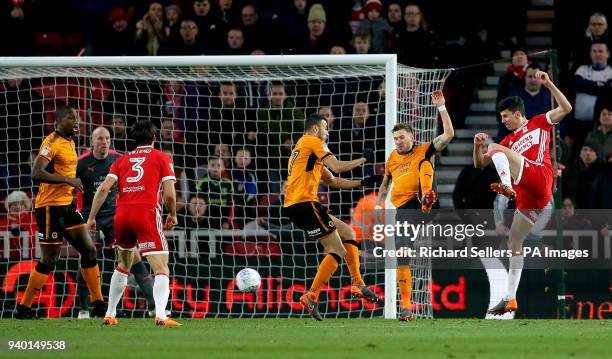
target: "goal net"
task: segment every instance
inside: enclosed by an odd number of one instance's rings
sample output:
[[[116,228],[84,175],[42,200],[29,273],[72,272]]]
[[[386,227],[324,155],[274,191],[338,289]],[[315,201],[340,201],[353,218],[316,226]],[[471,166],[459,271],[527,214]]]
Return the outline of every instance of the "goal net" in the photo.
[[[159,128],[156,146],[173,158],[178,181],[179,226],[166,233],[170,247],[171,293],[169,308],[177,317],[283,317],[304,315],[298,299],[312,281],[322,254],[322,246],[308,239],[281,214],[287,162],[292,146],[303,133],[304,119],[313,112],[326,116],[330,127],[329,149],[341,160],[355,159],[370,151],[374,160],[340,177],[357,178],[384,172],[384,162],[394,145],[389,131],[397,121],[412,124],[418,143],[432,140],[437,130],[437,115],[429,94],[442,87],[449,71],[415,69],[397,65],[393,55],[341,56],[283,56],[128,58],[0,58],[0,197],[2,204],[0,219],[0,280],[2,284],[0,316],[8,318],[25,290],[29,273],[41,255],[32,208],[38,185],[30,179],[31,166],[43,138],[53,131],[53,113],[58,106],[71,105],[80,113],[79,134],[74,138],[80,155],[92,149],[91,133],[97,126],[105,126],[111,133],[113,149],[121,153],[132,149],[128,128],[138,119],[151,119]],[[79,255],[66,243],[54,272],[33,304],[40,317],[74,317],[79,309],[77,278]],[[365,317],[395,316],[396,310],[350,299],[350,274],[343,264],[323,291],[321,311],[328,317],[360,316]],[[379,293],[395,297],[395,277],[386,262],[367,259],[372,238],[359,238],[362,251],[362,270],[365,282]],[[332,190],[321,184],[318,199],[338,217],[350,224],[353,207],[368,190]],[[431,263],[413,262],[413,308],[418,317],[431,317]],[[102,275],[102,291],[106,297],[115,262],[115,253],[109,246],[112,239],[101,233],[95,236]],[[132,279],[119,306],[127,316],[140,317],[146,314],[147,302]],[[255,293],[241,293],[235,288],[234,275],[245,266],[260,271],[263,286]]]

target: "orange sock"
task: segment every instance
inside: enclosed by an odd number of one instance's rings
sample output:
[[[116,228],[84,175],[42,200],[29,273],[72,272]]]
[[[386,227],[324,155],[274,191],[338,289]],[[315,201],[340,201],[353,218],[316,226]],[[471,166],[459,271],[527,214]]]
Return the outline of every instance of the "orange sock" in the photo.
[[[320,291],[322,288],[329,280],[338,267],[339,264],[336,258],[333,255],[327,254],[319,266],[317,273],[314,279],[308,294],[310,299],[313,300],[318,301]]]
[[[431,162],[427,160],[421,162],[419,169],[419,177],[420,181],[421,193],[424,194],[428,191],[432,189],[433,183],[433,177],[434,171]]]
[[[364,285],[364,282],[361,275],[360,270],[360,260],[358,248],[355,242],[343,242],[343,245],[347,252],[344,258],[348,268],[351,276],[352,284],[360,287]]]
[[[397,271],[397,276],[398,286],[400,291],[401,305],[402,309],[409,309],[411,305],[411,296],[412,286],[411,275],[411,271],[409,266],[398,266]]]
[[[41,273],[34,268],[30,274],[27,287],[23,297],[22,297],[20,304],[31,308],[34,296],[39,294],[49,275]]]
[[[90,301],[93,302],[99,300],[103,300],[103,296],[101,290],[101,283],[99,267],[97,264],[95,266],[88,268],[81,268],[81,272],[89,290],[90,294]]]

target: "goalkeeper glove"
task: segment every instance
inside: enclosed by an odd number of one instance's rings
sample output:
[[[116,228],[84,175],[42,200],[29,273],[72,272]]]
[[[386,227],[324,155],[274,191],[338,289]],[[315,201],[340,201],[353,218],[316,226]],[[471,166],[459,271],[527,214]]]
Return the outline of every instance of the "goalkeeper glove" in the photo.
[[[365,158],[367,163],[374,163],[374,152],[372,149],[368,148],[367,148],[365,149],[364,150],[362,156]]]
[[[379,175],[373,175],[363,178],[361,181],[361,185],[364,187],[376,187],[382,183],[383,176]]]

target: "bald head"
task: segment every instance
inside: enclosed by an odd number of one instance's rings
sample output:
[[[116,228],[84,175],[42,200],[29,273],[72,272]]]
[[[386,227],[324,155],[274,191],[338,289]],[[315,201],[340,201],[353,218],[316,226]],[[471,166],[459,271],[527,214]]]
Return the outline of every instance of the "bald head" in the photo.
[[[111,141],[110,132],[104,127],[98,127],[93,130],[91,142],[92,142],[93,152],[94,157],[98,159],[105,159],[108,155],[110,149],[110,145]]]

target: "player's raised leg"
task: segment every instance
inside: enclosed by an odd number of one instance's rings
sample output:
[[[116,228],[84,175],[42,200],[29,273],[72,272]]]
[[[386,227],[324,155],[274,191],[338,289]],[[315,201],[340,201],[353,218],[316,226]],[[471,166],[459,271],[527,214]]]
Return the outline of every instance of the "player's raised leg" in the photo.
[[[315,320],[319,321],[324,320],[318,310],[319,296],[321,290],[329,281],[333,274],[337,269],[342,259],[346,254],[346,250],[343,245],[340,237],[337,231],[333,231],[332,233],[319,239],[325,249],[326,255],[320,264],[312,284],[308,292],[300,298],[300,302],[308,312]]]
[[[330,216],[339,234],[343,245],[346,251],[345,262],[350,272],[352,285],[351,290],[351,294],[353,297],[362,298],[370,302],[383,305],[384,299],[366,286],[360,271],[360,259],[355,232],[351,227],[331,214]]]

